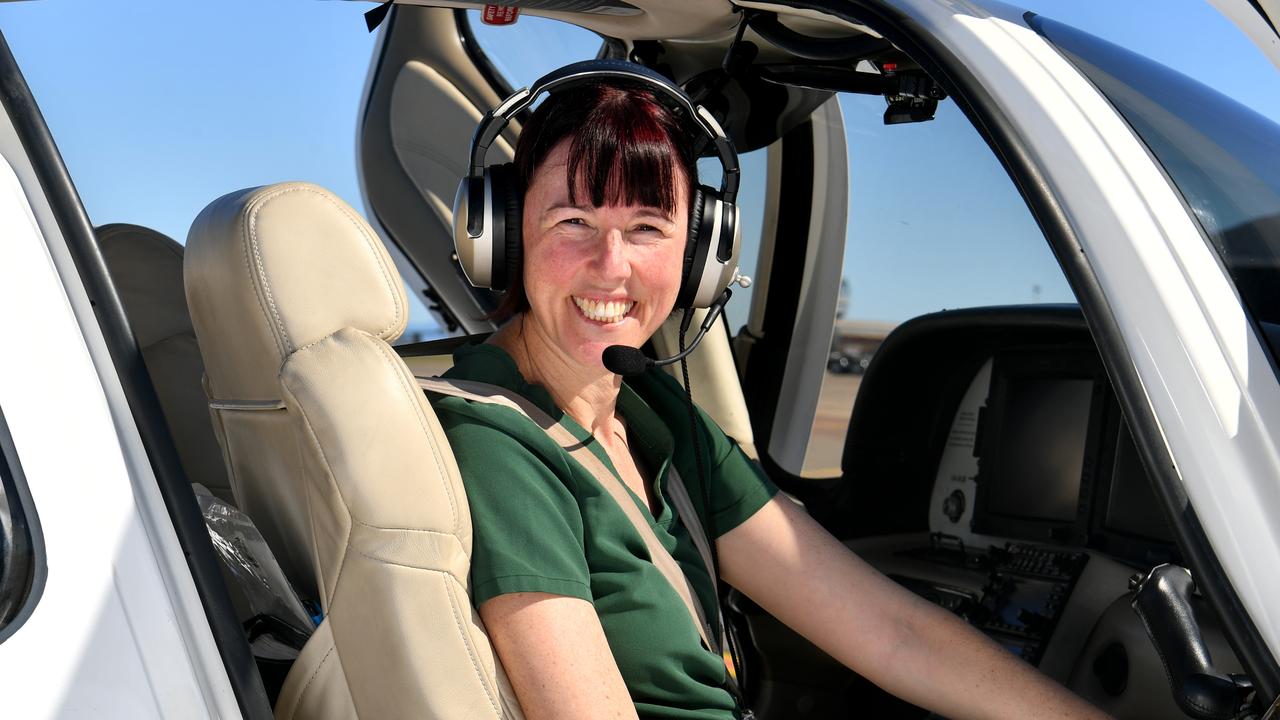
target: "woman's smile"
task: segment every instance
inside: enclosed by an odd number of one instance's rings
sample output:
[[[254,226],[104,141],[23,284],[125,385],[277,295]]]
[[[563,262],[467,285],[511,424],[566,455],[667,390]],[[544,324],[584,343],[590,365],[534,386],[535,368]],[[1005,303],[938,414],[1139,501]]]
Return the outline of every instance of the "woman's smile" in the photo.
[[[628,317],[636,305],[635,301],[628,299],[595,299],[574,295],[572,299],[582,316],[595,323],[605,325],[614,325],[620,323]]]

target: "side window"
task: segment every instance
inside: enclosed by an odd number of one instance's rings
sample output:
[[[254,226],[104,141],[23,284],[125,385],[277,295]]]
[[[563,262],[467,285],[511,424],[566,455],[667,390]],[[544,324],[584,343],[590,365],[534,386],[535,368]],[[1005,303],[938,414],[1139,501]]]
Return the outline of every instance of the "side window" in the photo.
[[[739,210],[740,238],[739,271],[742,276],[755,277],[760,246],[765,199],[764,200],[767,172],[767,147],[739,154],[740,182],[737,203]],[[744,288],[734,285],[732,299],[725,308],[724,313],[731,334],[736,334],[747,324],[753,290],[751,286]],[[721,181],[722,171],[717,158],[703,158],[698,161],[698,171],[701,184],[718,188]]]
[[[25,483],[4,417],[0,413],[0,643],[13,633],[29,613],[34,599],[38,598],[43,575],[38,555],[39,531],[26,489]]]
[[[884,126],[885,101],[877,96],[841,94],[849,161],[849,214],[841,289],[827,370],[805,457],[804,475],[819,477],[838,474],[848,424],[864,370],[887,334],[907,319],[940,310],[989,305],[1076,302],[1053,253],[1015,187],[989,147],[952,101],[941,103],[934,121]]]

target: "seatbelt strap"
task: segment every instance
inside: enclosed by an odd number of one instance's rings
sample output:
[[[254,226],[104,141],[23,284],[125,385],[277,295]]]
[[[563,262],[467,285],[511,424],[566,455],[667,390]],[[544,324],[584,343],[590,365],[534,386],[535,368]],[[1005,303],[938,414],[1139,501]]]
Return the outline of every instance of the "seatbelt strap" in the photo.
[[[417,382],[423,389],[443,395],[463,398],[475,402],[503,406],[520,413],[540,427],[558,445],[597,479],[619,506],[643,539],[653,563],[681,599],[694,622],[704,646],[717,654],[721,654],[720,636],[713,632],[687,578],[675,560],[658,539],[637,505],[622,483],[585,444],[528,399],[503,387],[481,382],[430,377],[416,377]],[[673,467],[669,467],[668,481],[673,504],[682,521],[693,535],[695,544],[707,565],[709,575],[713,575],[707,539],[687,493]],[[713,588],[717,579],[712,577]]]
[[[672,504],[688,531],[708,571],[717,602],[720,598],[717,578],[707,535],[694,507],[690,496],[674,465],[668,467],[667,486]],[[731,693],[734,697],[743,713],[742,720],[754,720],[754,714],[746,704],[745,696],[734,675],[730,673],[725,676]],[[730,639],[727,633],[723,612],[717,612],[719,651],[723,657],[729,646]],[[735,672],[741,672],[741,668],[734,668]]]
[[[713,588],[718,595],[718,585],[708,538],[694,507],[691,498],[676,469],[673,464],[668,466],[667,487],[674,509],[689,532],[708,572]]]

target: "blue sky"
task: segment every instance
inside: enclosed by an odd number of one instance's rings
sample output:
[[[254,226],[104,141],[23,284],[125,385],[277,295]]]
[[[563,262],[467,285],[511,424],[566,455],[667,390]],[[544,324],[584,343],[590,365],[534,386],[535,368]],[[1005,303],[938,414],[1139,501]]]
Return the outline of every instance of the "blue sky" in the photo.
[[[255,0],[107,2],[103,0],[44,0],[0,4],[0,27],[25,73],[94,223],[131,222],[148,225],[182,241],[195,214],[215,197],[238,188],[302,178],[326,186],[363,211],[355,170],[355,138],[358,106],[374,43],[361,16],[372,4],[331,0]],[[851,167],[850,229],[844,268],[852,296],[850,316],[895,321],[940,308],[992,303],[1071,300],[1070,293],[1026,209],[988,150],[953,105],[944,104],[933,123],[885,128],[880,122],[882,99],[854,96],[843,98]],[[1242,35],[1203,0],[1034,0],[1023,5],[1149,56],[1214,87],[1280,122],[1279,73]],[[593,55],[596,43],[586,32],[524,16],[514,28],[479,28],[480,40],[519,87],[551,67]],[[745,159],[745,223],[758,222],[758,178],[759,157]],[[432,321],[418,307],[412,324],[429,327]],[[739,325],[747,307],[739,301],[730,316]]]

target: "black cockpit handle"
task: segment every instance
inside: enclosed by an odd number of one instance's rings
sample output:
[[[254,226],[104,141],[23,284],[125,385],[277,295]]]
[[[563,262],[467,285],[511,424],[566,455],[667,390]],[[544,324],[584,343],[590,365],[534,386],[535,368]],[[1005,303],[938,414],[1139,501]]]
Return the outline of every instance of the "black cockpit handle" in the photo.
[[[1229,720],[1239,717],[1253,688],[1247,678],[1225,674],[1216,670],[1192,609],[1190,597],[1196,586],[1188,569],[1172,564],[1156,566],[1144,577],[1140,575],[1133,578],[1134,592],[1131,605],[1143,623],[1163,663],[1175,701],[1188,716],[1202,720]]]

